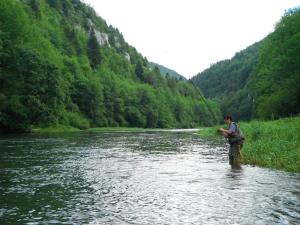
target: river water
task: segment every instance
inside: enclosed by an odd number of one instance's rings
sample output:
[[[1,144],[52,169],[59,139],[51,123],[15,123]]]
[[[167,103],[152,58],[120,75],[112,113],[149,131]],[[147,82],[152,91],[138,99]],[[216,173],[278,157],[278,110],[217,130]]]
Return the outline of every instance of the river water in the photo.
[[[114,133],[90,133],[86,132],[60,135],[31,135],[12,137],[8,136],[0,138],[0,224],[142,224],[217,224],[250,224],[300,224],[300,174],[290,173],[248,166],[244,166],[239,170],[229,168],[227,155],[228,147],[223,140],[216,141],[203,139],[193,131],[185,132],[177,130],[168,132]]]

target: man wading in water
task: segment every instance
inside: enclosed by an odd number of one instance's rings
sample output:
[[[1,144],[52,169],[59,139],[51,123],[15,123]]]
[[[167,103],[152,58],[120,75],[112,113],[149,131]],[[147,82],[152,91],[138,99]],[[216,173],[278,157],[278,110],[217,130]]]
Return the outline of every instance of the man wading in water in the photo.
[[[232,167],[233,168],[240,168],[240,165],[242,161],[241,150],[243,145],[244,137],[241,131],[238,126],[233,120],[231,116],[228,115],[224,117],[224,122],[228,125],[228,129],[220,128],[218,131],[222,132],[223,136],[228,139],[229,145],[230,145],[229,154],[229,163]]]

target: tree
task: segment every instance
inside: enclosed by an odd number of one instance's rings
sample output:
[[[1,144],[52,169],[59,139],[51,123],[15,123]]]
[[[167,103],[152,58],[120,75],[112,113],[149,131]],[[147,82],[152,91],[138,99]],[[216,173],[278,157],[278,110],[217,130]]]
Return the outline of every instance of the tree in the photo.
[[[61,2],[63,1],[57,0],[47,0],[47,3],[52,7],[58,10],[61,10]]]
[[[145,119],[141,113],[136,107],[130,106],[125,108],[125,118],[128,122],[130,127],[145,127],[145,123],[146,125]]]
[[[77,104],[81,112],[82,112],[92,121],[93,121],[96,126],[102,126],[106,124],[106,118],[104,117],[105,109],[104,111],[103,100],[102,91],[100,85],[97,81],[80,80],[76,80],[73,84],[71,90],[71,96],[74,103]]]
[[[95,33],[93,29],[90,33],[90,36],[88,42],[88,55],[90,62],[91,67],[94,69],[96,69],[99,64],[100,66],[102,59],[102,58],[100,50],[100,46],[95,35]]]
[[[63,93],[61,89],[60,71],[55,65],[41,57],[39,54],[30,50],[21,48],[17,53],[16,64],[17,76],[13,79],[18,79],[18,84],[20,88],[17,92],[22,96],[21,100],[28,110],[28,117],[32,124],[47,124],[56,123],[59,118],[59,111],[60,107],[63,103]]]
[[[16,95],[9,96],[9,97],[2,95],[0,97],[0,131],[19,132],[25,132],[29,131],[30,127],[30,123],[28,119],[27,114],[26,108],[22,103],[20,97]]]
[[[135,69],[135,73],[137,77],[141,80],[143,80],[144,76],[144,71],[143,66],[141,62],[142,61],[138,61],[138,62]]]
[[[6,48],[14,48],[15,46],[16,45],[24,42],[28,36],[30,28],[29,27],[29,20],[22,7],[18,2],[14,0],[8,1],[2,1],[4,0],[0,1],[0,24],[1,32],[5,33],[6,34],[10,44],[10,46],[6,46]]]
[[[37,0],[30,0],[30,1],[29,3],[33,11],[35,16],[37,19],[41,19],[42,15],[40,7],[40,2]]]
[[[300,114],[300,96],[299,92],[300,80],[300,44],[299,40],[300,36],[300,8],[293,10],[284,16],[280,22],[278,23],[274,32],[268,36],[262,47],[258,65],[253,76],[249,79],[248,88],[252,96],[255,96],[254,108],[256,117],[265,118],[275,118]]]

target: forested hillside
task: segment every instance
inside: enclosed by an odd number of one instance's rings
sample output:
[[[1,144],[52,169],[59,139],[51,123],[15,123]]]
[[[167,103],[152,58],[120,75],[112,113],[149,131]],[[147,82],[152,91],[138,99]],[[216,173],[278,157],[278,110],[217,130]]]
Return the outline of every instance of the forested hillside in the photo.
[[[72,126],[82,129],[99,126],[161,127],[191,127],[197,125],[211,125],[220,119],[220,113],[215,103],[204,99],[199,89],[187,82],[161,76],[158,70],[150,70],[146,59],[133,47],[126,43],[122,35],[117,29],[107,25],[104,19],[98,16],[92,8],[77,0],[0,0],[0,130],[4,131],[21,132],[28,131],[36,127],[46,127],[60,125]]]
[[[276,118],[286,116],[295,115],[300,113],[300,8],[289,10],[277,25],[275,30],[263,43],[260,53],[259,61],[251,77],[250,78],[247,86],[254,103],[253,116],[261,118]]]
[[[249,120],[252,115],[252,99],[249,95],[249,91],[246,89],[246,85],[250,76],[252,73],[258,61],[259,52],[259,48],[261,45],[261,41],[236,54],[232,59],[221,61],[217,63],[191,79],[192,82],[202,90],[205,97],[212,99],[219,103],[223,114],[232,114],[235,118]]]
[[[149,64],[148,64],[151,69],[159,69],[160,73],[165,76],[178,79],[179,80],[186,80],[186,78],[175,71],[171,69],[161,65],[153,62],[149,62]]]
[[[209,68],[191,79],[194,84],[201,88],[205,96],[219,103],[223,114],[231,114],[237,119],[248,120],[254,118],[261,118],[266,119],[283,117],[293,115],[300,113],[300,94],[299,90],[300,84],[300,12],[298,8],[287,11],[279,23],[275,26],[275,31],[259,42],[236,54],[232,59],[219,62],[213,65]]]

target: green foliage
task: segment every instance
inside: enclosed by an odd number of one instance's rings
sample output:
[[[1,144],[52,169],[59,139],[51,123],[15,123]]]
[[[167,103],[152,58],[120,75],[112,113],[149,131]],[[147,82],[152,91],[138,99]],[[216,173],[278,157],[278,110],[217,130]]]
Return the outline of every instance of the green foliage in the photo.
[[[41,19],[42,14],[41,13],[40,4],[38,0],[30,0],[29,3],[32,9],[34,15],[37,19]]]
[[[192,78],[192,82],[199,87],[200,87],[206,97],[210,98],[220,105],[221,111],[223,115],[227,114],[231,114],[238,119],[249,120],[252,116],[251,109],[252,111],[252,98],[249,99],[250,91],[246,89],[246,85],[249,78],[252,74],[258,61],[259,49],[261,45],[261,41],[236,54],[232,59],[219,62],[213,65],[208,69]]]
[[[186,81],[179,81],[169,77],[162,76],[158,68],[153,69],[147,68],[148,62],[136,49],[126,43],[121,33],[113,27],[108,27],[105,21],[97,15],[93,9],[78,0],[45,0],[41,1],[35,0],[18,1],[14,0],[0,0],[0,130],[8,132],[25,132],[31,129],[37,130],[41,128],[45,131],[68,130],[72,127],[83,129],[101,126],[119,127],[117,126],[159,128],[178,127],[190,127],[198,125],[210,125],[219,121],[218,107],[205,100],[202,95],[201,91]],[[108,35],[109,44],[100,47],[94,32],[100,32]]]
[[[74,112],[67,112],[67,114],[68,124],[73,127],[81,129],[86,129],[90,128],[90,124],[89,120],[88,120],[78,113]]]
[[[255,72],[249,81],[248,87],[250,90],[252,95],[255,100],[254,113],[256,117],[268,119],[292,115],[297,115],[300,111],[300,95],[299,91],[300,83],[300,44],[299,40],[300,36],[300,10],[298,9],[284,16],[281,21],[277,24],[275,32],[269,35],[262,47],[258,66],[255,70]]]
[[[73,82],[71,89],[71,94],[72,100],[78,107],[81,112],[88,118],[93,121],[96,126],[101,126],[106,123],[104,122],[103,121],[104,115],[102,101],[103,103],[103,99],[101,87],[99,83],[97,83],[97,80],[93,82],[92,80],[77,80]]]
[[[239,90],[244,88],[248,78],[250,77],[257,63],[257,59],[259,54],[259,49],[261,45],[261,41],[250,46],[244,50],[236,54],[232,59],[228,60],[221,61],[213,65],[209,68],[204,71],[191,79],[194,84],[200,87],[206,97],[213,98],[219,97],[225,94],[234,93]]]
[[[91,67],[95,69],[97,66],[101,64],[101,58],[100,49],[100,45],[99,45],[96,37],[94,31],[91,31],[90,33],[90,37],[88,43],[88,56],[90,60]]]
[[[74,126],[64,125],[59,124],[57,125],[48,127],[40,128],[33,128],[32,127],[31,132],[36,133],[42,133],[46,134],[61,133],[72,132],[76,132],[81,131],[77,128],[72,127]]]
[[[40,123],[45,124],[54,122],[56,120],[54,118],[58,116],[58,112],[56,111],[62,103],[63,94],[60,88],[60,72],[57,67],[37,54],[26,49],[20,49],[17,55],[16,64],[16,69],[18,73],[19,77],[18,78],[22,84],[22,88],[20,93],[24,99],[24,103],[27,107],[30,120],[32,124]]]
[[[225,96],[225,95],[221,96],[218,100],[222,110],[222,114],[225,115],[232,115],[234,119],[235,118],[239,119],[240,120],[249,120],[252,116],[252,101],[253,101],[249,94],[249,93],[245,88],[240,90],[239,89],[236,93],[232,92]]]
[[[206,97],[213,99],[220,104],[222,114],[232,114],[234,118],[246,120],[254,118],[271,119],[300,114],[300,94],[299,90],[300,84],[300,16],[300,11],[298,7],[287,12],[276,26],[275,31],[263,40],[238,53],[230,60],[226,60],[215,64],[192,79],[192,82],[200,87]]]
[[[185,80],[187,79],[175,71],[158,64],[157,63],[149,62],[148,67],[149,65],[149,68],[155,69],[157,68],[160,72],[162,75],[167,76],[174,78],[178,80]]]
[[[141,80],[145,79],[144,78],[144,69],[142,64],[139,60],[138,62],[135,69],[135,73],[137,77]]]
[[[57,8],[55,9],[60,9],[60,5],[61,7],[60,2],[62,1],[56,0],[47,0],[47,3],[52,7]]]
[[[27,34],[28,36],[29,30],[29,21],[27,16],[21,4],[14,0],[13,1],[1,0],[0,1],[0,20],[1,32],[5,33],[10,41],[11,47],[15,46],[17,44],[22,44],[26,39]]]
[[[282,169],[293,172],[300,172],[300,135],[300,117],[290,118],[267,122],[257,121],[249,123],[242,123],[241,126],[247,139],[243,153],[246,163],[263,166],[271,168]]]
[[[0,95],[0,131],[19,132],[24,132],[29,130],[29,121],[27,117],[27,110],[25,106],[23,105],[19,96],[13,95],[10,96]]]
[[[138,109],[138,108],[130,106],[127,106],[125,110],[125,118],[132,127],[145,127],[146,121],[145,121],[146,119],[145,118]]]

